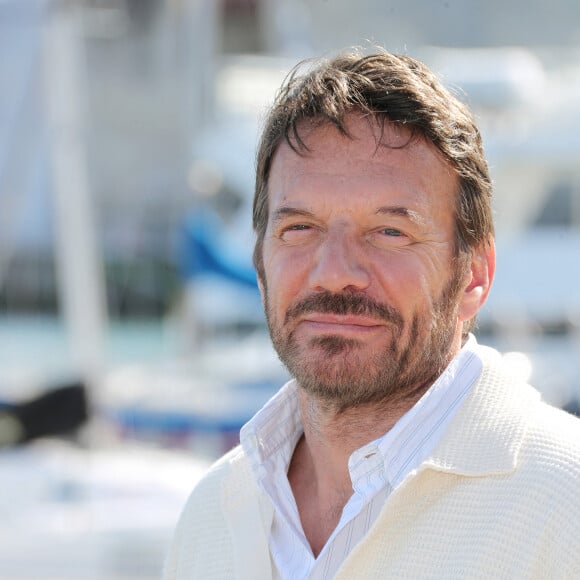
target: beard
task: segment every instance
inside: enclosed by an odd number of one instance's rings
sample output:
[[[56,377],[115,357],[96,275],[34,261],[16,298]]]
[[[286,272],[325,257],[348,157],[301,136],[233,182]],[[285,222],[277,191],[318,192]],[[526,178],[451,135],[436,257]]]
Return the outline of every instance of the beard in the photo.
[[[403,399],[427,389],[445,369],[453,355],[452,344],[455,337],[459,296],[464,269],[455,264],[450,279],[431,309],[415,313],[407,324],[399,311],[392,306],[376,302],[364,294],[355,292],[332,293],[320,292],[297,302],[288,309],[282,324],[275,320],[270,310],[266,285],[264,285],[266,316],[271,339],[280,359],[304,391],[340,412],[353,407]],[[338,335],[328,335],[301,340],[296,336],[296,327],[291,323],[307,313],[325,313],[358,315],[376,318],[390,335],[386,347],[378,351],[367,348],[362,341]]]

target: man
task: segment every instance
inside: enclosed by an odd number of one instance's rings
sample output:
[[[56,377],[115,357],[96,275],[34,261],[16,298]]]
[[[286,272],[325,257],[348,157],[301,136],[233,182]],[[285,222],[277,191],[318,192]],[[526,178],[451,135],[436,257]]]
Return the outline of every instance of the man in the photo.
[[[469,330],[491,287],[495,266],[490,180],[478,130],[469,111],[445,89],[425,66],[411,58],[382,52],[374,55],[346,54],[289,77],[267,119],[258,154],[254,222],[257,237],[254,259],[273,345],[294,378],[241,431],[241,445],[216,463],[194,490],[180,521],[166,567],[166,578],[284,578],[580,578],[580,514],[578,492],[580,469],[580,421],[542,402],[537,392],[504,369],[500,354],[478,345]]]

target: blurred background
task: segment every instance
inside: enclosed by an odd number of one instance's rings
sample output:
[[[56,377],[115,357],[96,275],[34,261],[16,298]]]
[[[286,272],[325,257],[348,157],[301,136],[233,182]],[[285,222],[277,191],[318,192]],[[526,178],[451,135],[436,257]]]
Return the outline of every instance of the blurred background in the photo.
[[[580,393],[580,4],[575,0],[552,0],[549,7],[536,0],[360,0],[355,3],[344,0],[0,0],[0,579],[158,579],[171,533],[188,492],[209,463],[237,442],[238,429],[287,377],[271,350],[251,264],[253,240],[250,221],[256,139],[266,107],[290,67],[302,58],[332,54],[344,47],[377,45],[424,59],[473,109],[479,119],[496,189],[498,269],[493,293],[479,320],[478,340],[497,347],[518,373],[530,379],[552,403],[578,414]]]

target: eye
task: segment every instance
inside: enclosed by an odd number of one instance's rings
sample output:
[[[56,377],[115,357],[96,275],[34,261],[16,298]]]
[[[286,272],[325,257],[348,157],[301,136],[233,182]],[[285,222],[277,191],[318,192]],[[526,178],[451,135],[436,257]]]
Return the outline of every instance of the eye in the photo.
[[[309,236],[313,229],[311,225],[300,223],[298,224],[292,224],[287,226],[282,229],[280,236],[281,239],[288,242],[299,241]]]
[[[385,228],[381,230],[378,232],[386,236],[395,237],[401,237],[405,235],[399,230],[392,228]]]
[[[375,246],[387,249],[399,247],[406,245],[410,242],[408,235],[403,231],[399,229],[390,227],[383,227],[372,232],[369,239]]]

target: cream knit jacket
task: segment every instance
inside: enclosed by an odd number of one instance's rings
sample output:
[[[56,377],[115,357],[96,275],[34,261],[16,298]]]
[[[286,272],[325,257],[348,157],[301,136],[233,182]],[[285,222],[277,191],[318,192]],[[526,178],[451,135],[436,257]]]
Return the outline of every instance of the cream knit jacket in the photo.
[[[487,355],[482,375],[455,416],[445,436],[430,457],[391,494],[374,526],[346,559],[335,578],[345,579],[580,579],[580,420],[543,402],[533,388],[519,382],[502,367],[499,355]],[[242,450],[238,447],[222,458],[196,486],[179,521],[164,571],[164,580],[263,580],[273,577],[267,539],[273,511],[269,498],[259,491]]]

